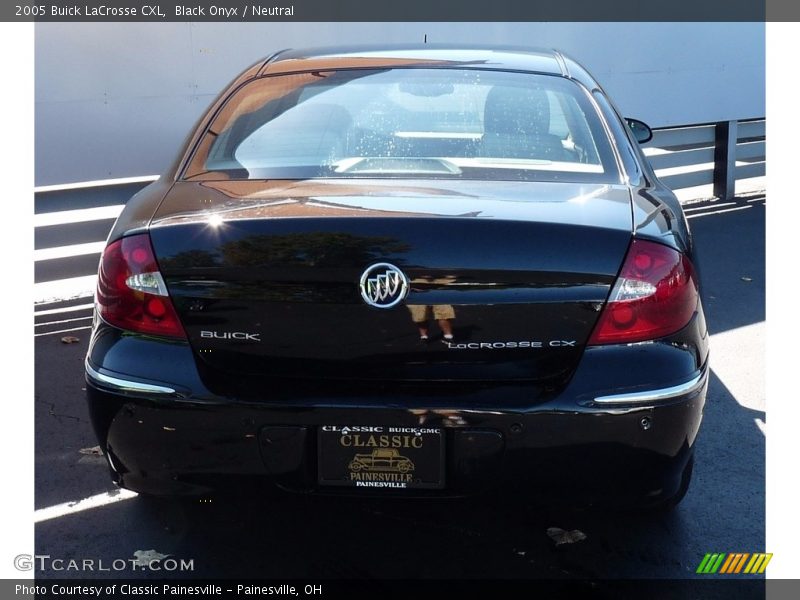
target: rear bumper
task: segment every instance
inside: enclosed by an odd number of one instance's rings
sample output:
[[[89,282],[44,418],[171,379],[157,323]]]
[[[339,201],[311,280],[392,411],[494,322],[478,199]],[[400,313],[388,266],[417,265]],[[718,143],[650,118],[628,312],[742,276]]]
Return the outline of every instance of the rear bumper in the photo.
[[[445,490],[433,492],[417,491],[414,495],[459,496],[502,489],[525,491],[547,491],[550,486],[592,496],[615,492],[628,495],[669,494],[677,488],[681,472],[687,462],[699,427],[706,387],[664,405],[609,410],[593,409],[573,413],[542,408],[525,413],[497,411],[410,411],[395,409],[360,409],[325,407],[256,407],[237,404],[213,405],[183,402],[172,405],[117,396],[90,385],[88,389],[90,409],[107,452],[118,484],[128,488],[154,494],[203,493],[233,475],[267,480],[285,489],[303,492],[347,493],[317,486],[316,431],[323,425],[443,426],[445,430]]]
[[[456,497],[498,491],[526,494],[594,498],[636,497],[654,501],[671,496],[679,487],[681,474],[690,458],[700,426],[708,381],[707,347],[665,342],[621,347],[610,346],[588,349],[570,383],[557,396],[542,400],[526,385],[492,385],[443,393],[422,390],[372,393],[358,391],[305,391],[287,394],[265,387],[263,401],[244,401],[210,394],[193,369],[190,348],[177,344],[151,345],[149,372],[182,373],[180,385],[164,377],[149,379],[109,370],[123,345],[135,341],[118,335],[113,345],[94,342],[87,359],[87,391],[90,413],[100,445],[105,448],[114,479],[123,487],[150,494],[194,494],[224,490],[236,482],[257,483],[300,493]],[[318,485],[318,430],[325,425],[440,427],[444,430],[444,490],[425,490],[333,488]],[[645,374],[636,365],[655,365]]]

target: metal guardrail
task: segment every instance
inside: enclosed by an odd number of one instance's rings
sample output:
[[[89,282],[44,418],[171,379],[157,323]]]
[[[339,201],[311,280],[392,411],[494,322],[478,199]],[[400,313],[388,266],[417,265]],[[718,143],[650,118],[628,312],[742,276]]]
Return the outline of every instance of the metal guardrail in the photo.
[[[655,129],[653,139],[644,146],[644,150],[660,180],[673,189],[713,184],[713,196],[726,200],[735,196],[737,180],[764,176],[766,169],[765,148],[766,144],[765,119],[754,119],[743,121],[729,121],[684,127]]]

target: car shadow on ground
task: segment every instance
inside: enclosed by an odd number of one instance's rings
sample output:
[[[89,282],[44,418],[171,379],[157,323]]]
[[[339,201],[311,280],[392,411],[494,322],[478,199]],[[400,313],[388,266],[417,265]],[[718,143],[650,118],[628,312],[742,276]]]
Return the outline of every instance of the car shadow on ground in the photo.
[[[765,321],[765,198],[757,196],[748,198],[742,198],[732,207],[728,205],[716,210],[713,202],[704,208],[686,208],[690,213],[690,224],[693,234],[697,265],[702,279],[702,292],[705,311],[710,331],[714,334]],[[713,212],[717,210],[733,212]]]

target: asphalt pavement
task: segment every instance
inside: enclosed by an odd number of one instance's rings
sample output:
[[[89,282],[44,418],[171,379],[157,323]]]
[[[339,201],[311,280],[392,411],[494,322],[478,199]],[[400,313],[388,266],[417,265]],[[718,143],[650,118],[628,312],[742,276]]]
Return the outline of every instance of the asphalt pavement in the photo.
[[[712,372],[704,420],[698,444],[693,483],[686,498],[672,514],[648,515],[619,510],[575,509],[524,502],[420,502],[336,500],[294,496],[268,500],[255,491],[203,503],[159,502],[120,494],[110,482],[104,460],[93,449],[96,445],[84,401],[83,361],[87,348],[92,299],[79,294],[73,299],[36,305],[36,553],[56,558],[101,561],[108,567],[116,559],[128,560],[136,556],[166,556],[193,561],[193,571],[158,572],[159,577],[309,578],[690,578],[706,552],[765,552],[765,522],[764,287],[765,198],[739,198],[736,202],[695,204],[688,208],[704,283],[705,308],[712,337]],[[85,276],[86,263],[98,260],[92,253],[44,260],[61,262],[36,268],[39,283],[51,282],[54,274],[71,280]],[[39,570],[36,577],[153,577],[154,573],[132,567],[121,571]],[[97,235],[108,223],[67,222],[84,236],[79,243],[96,242]],[[546,531],[552,527],[580,531],[586,538],[557,546]],[[64,240],[52,229],[49,245],[64,248]],[[78,338],[72,344],[61,341],[67,336]],[[83,262],[70,268],[69,260]]]

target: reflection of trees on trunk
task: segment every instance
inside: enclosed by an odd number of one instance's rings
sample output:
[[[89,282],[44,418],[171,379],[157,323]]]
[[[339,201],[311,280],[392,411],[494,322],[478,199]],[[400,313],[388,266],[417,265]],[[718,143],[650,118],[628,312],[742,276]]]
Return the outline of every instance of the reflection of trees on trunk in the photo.
[[[162,268],[168,270],[179,269],[202,268],[221,266],[222,261],[220,255],[216,252],[212,252],[204,250],[194,249],[182,252],[167,258],[159,258],[159,262]]]
[[[410,251],[410,246],[392,236],[363,236],[338,232],[312,232],[306,233],[253,235],[223,242],[213,251],[196,249],[188,250],[159,260],[170,281],[171,291],[179,296],[207,296],[203,309],[208,309],[215,299],[231,298],[289,302],[345,303],[352,299],[357,281],[316,281],[312,283],[298,282],[299,268],[364,268],[373,262],[391,257],[395,262],[402,263],[395,255]],[[178,281],[182,278],[199,280],[192,283]],[[214,288],[209,287],[212,280],[216,280]]]
[[[311,232],[305,233],[270,235],[255,235],[223,243],[220,248],[225,266],[258,266],[268,264],[324,267],[365,266],[369,262],[384,258],[393,254],[407,252],[411,247],[395,238],[387,236],[361,236],[348,233],[330,232]]]
[[[408,244],[390,236],[365,236],[335,232],[312,232],[306,233],[253,235],[223,242],[214,250],[192,249],[183,251],[170,256],[159,258],[160,265],[166,272],[233,267],[269,267],[273,269],[287,267],[353,267],[364,268],[370,263],[390,257],[401,264],[403,260],[392,255],[408,252],[411,248]]]

